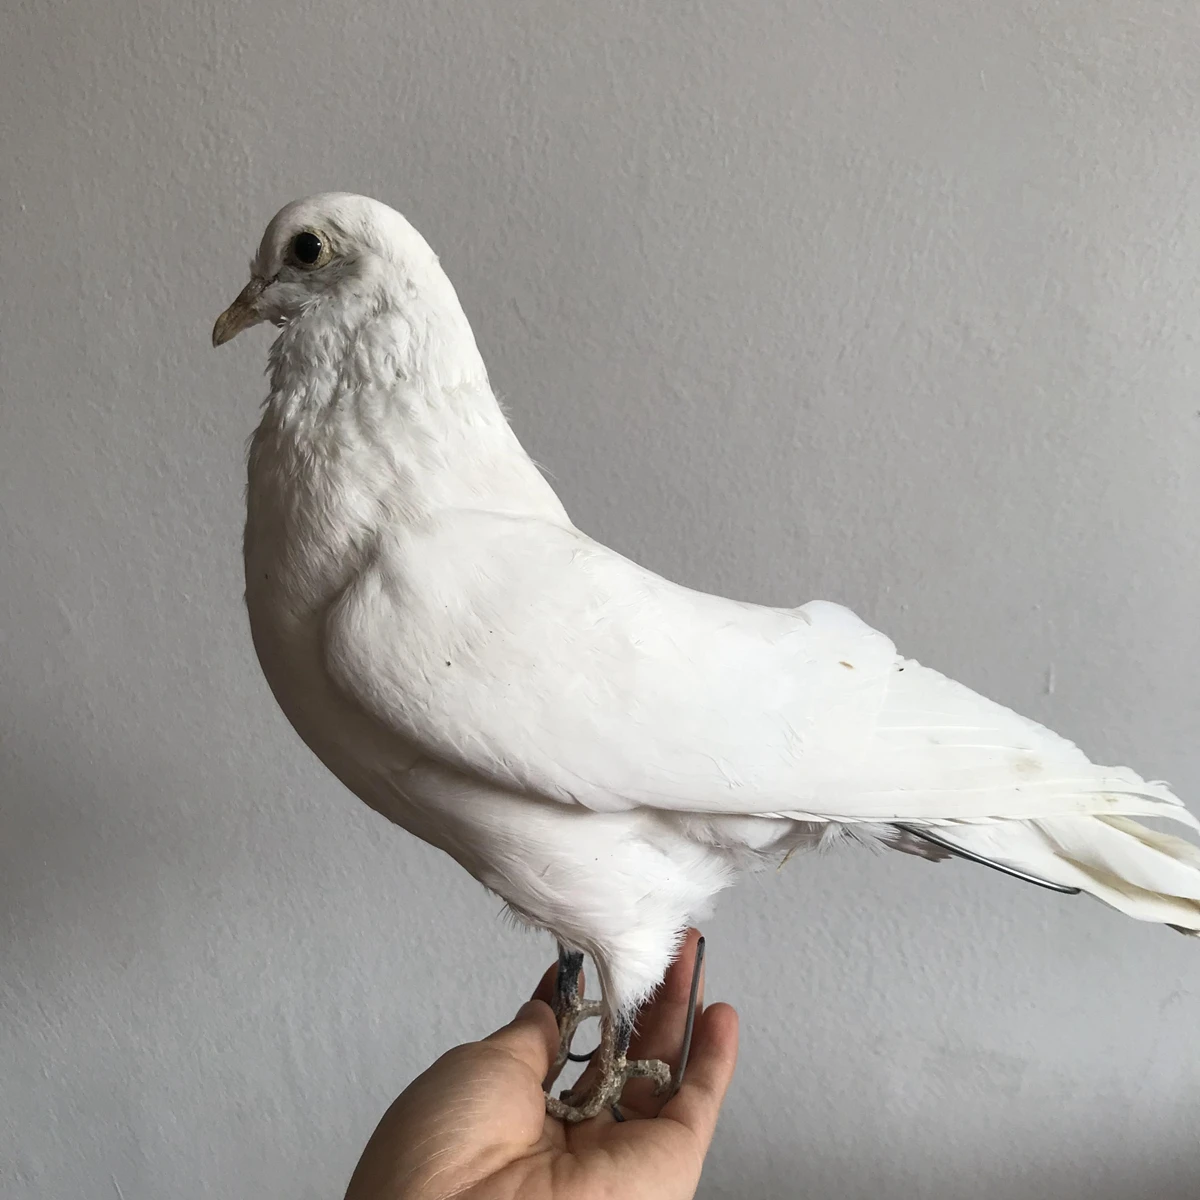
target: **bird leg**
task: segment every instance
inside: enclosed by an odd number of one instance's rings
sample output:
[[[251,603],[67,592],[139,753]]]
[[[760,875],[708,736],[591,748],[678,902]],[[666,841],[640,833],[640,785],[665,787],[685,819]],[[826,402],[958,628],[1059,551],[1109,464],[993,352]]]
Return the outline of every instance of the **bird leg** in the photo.
[[[559,943],[559,959],[552,1008],[558,1021],[560,1043],[557,1055],[543,1084],[543,1088],[549,1090],[568,1061],[588,1061],[596,1051],[586,1055],[572,1055],[571,1043],[579,1025],[589,1018],[600,1015],[602,1010],[600,1003],[584,1001],[580,994],[579,983],[584,955]]]
[[[588,1055],[573,1055],[569,1050],[571,1038],[579,1021],[600,1011],[601,1004],[584,1004],[579,998],[578,983],[583,955],[561,945],[554,1008],[560,1023],[560,1051],[544,1085],[546,1110],[549,1115],[574,1124],[594,1116],[608,1107],[619,1122],[625,1120],[618,1106],[625,1084],[632,1078],[650,1078],[655,1084],[654,1095],[674,1095],[682,1084],[690,1052],[706,941],[702,936],[697,942],[683,1035],[677,1067],[673,1075],[667,1063],[657,1059],[629,1060],[628,1053],[633,1027],[630,1018],[601,1016],[601,1043]],[[549,1089],[568,1059],[575,1061],[590,1061],[594,1082],[576,1103],[576,1088],[564,1090],[557,1099],[549,1094]]]
[[[612,1018],[604,1015],[600,1043],[592,1059],[596,1079],[579,1102],[571,1089],[563,1091],[558,1099],[546,1095],[546,1110],[550,1115],[568,1122],[575,1123],[594,1117],[606,1108],[615,1108],[627,1081],[632,1078],[650,1078],[656,1083],[655,1095],[664,1094],[671,1087],[671,1073],[667,1064],[659,1060],[629,1060],[627,1056],[632,1032],[632,1022],[624,1017]]]

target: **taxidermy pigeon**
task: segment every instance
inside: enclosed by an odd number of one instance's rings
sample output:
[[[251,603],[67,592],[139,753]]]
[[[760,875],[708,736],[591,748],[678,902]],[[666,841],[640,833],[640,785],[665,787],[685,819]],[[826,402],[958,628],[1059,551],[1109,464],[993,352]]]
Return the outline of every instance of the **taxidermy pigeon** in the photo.
[[[657,576],[580,533],[505,421],[457,295],[426,240],[391,207],[353,194],[323,194],[287,205],[271,220],[251,265],[251,280],[213,327],[214,346],[263,320],[280,327],[269,354],[270,393],[249,451],[245,544],[246,599],[256,653],[276,700],[303,740],[346,786],[379,813],[450,855],[521,918],[559,940],[560,1068],[585,1007],[575,985],[583,951],[594,958],[601,988],[601,1039],[587,1092],[546,1098],[550,1113],[576,1121],[613,1106],[631,1074],[670,1083],[664,1064],[628,1061],[629,1034],[639,1008],[660,982],[689,922],[742,868],[842,834],[934,858],[953,852],[1060,891],[1084,891],[1132,917],[1200,933],[1200,849],[1138,822],[1144,816],[1200,826],[1168,788],[1121,767],[1096,766],[1071,742],[911,660],[844,607],[817,600],[792,609],[762,607],[693,591]]]

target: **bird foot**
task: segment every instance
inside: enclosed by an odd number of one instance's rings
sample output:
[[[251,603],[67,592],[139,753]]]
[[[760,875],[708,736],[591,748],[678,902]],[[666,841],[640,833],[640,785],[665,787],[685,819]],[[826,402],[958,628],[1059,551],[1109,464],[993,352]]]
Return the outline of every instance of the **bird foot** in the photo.
[[[627,1059],[633,1029],[630,1018],[602,1016],[600,1044],[587,1055],[570,1054],[570,1043],[580,1022],[602,1012],[602,1004],[582,1001],[577,987],[583,955],[560,946],[560,961],[553,1007],[559,1022],[560,1044],[558,1055],[544,1083],[545,1104],[548,1115],[573,1124],[592,1118],[608,1108],[619,1122],[624,1120],[618,1105],[627,1081],[638,1077],[653,1080],[655,1096],[674,1095],[682,1085],[689,1057],[697,1008],[701,970],[705,953],[705,938],[697,940],[684,1029],[677,1067],[673,1075],[667,1063],[657,1059]],[[573,1089],[564,1089],[556,1099],[549,1091],[566,1061],[588,1061],[590,1066]]]
[[[544,1088],[550,1088],[569,1060],[578,1061],[587,1061],[592,1055],[572,1055],[571,1050],[572,1042],[579,1025],[591,1018],[601,1016],[603,1010],[600,1002],[584,1001],[576,995],[568,1000],[561,1006],[555,1005],[560,1037],[558,1052],[543,1085]]]
[[[549,1115],[571,1123],[576,1123],[592,1118],[609,1107],[621,1119],[616,1107],[627,1082],[634,1078],[649,1078],[655,1083],[654,1096],[663,1095],[672,1088],[671,1070],[666,1063],[656,1059],[629,1060],[622,1055],[613,1059],[606,1069],[602,1058],[598,1077],[592,1087],[578,1097],[573,1089],[565,1089],[558,1098],[546,1095],[546,1110]]]

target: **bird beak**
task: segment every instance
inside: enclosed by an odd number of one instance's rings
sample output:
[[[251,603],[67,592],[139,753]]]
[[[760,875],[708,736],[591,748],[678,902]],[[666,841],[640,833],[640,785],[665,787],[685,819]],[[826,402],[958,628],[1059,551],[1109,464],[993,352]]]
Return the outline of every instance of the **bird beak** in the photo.
[[[258,309],[258,300],[267,285],[268,281],[260,278],[252,278],[230,306],[217,319],[212,330],[212,345],[218,347],[233,339],[237,334],[265,319]]]

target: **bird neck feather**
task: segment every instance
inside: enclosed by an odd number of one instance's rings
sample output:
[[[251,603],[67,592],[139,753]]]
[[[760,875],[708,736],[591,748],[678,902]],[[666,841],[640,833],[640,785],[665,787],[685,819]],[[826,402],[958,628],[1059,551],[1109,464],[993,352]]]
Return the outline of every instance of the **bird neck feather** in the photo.
[[[419,304],[403,281],[390,280],[333,303],[318,301],[283,329],[270,353],[271,391],[250,451],[252,476],[256,460],[284,461],[299,488],[310,485],[312,476],[343,476],[357,487],[368,481],[384,509],[416,516],[449,506],[535,514],[549,520],[566,521],[561,504],[515,437],[493,393],[472,332],[445,275],[421,287]]]

